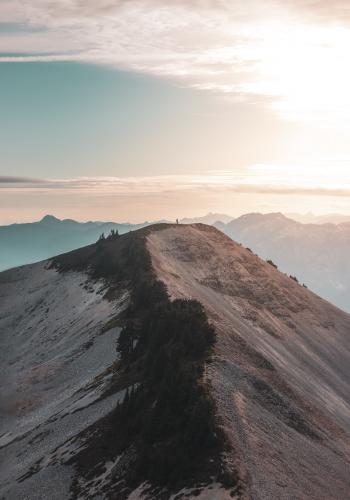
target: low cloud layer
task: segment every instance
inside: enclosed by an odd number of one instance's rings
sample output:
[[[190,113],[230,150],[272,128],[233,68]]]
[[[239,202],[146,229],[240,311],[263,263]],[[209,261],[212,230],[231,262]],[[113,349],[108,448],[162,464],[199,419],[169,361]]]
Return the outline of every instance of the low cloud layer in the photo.
[[[244,179],[230,173],[224,173],[192,176],[181,175],[165,176],[131,177],[120,178],[116,177],[85,177],[70,179],[55,179],[49,180],[31,179],[19,177],[0,177],[0,191],[24,192],[35,192],[39,193],[48,192],[61,192],[110,196],[130,196],[150,194],[168,193],[213,192],[218,193],[222,192],[243,193],[252,193],[272,195],[286,195],[346,197],[350,197],[350,187],[305,186],[263,182],[259,178],[254,183],[254,178]]]
[[[1,176],[0,174],[0,187],[2,183],[3,184],[29,184],[36,184],[38,183],[38,179],[16,176]]]
[[[184,217],[199,216],[207,212],[226,213],[235,216],[250,212],[293,212],[342,213],[349,214],[349,205],[350,187],[337,185],[333,187],[283,184],[274,179],[264,171],[262,176],[253,175],[249,177],[235,175],[227,172],[211,173],[199,176],[159,176],[122,178],[110,177],[93,177],[84,178],[26,181],[20,178],[0,183],[0,224],[38,220],[47,213],[52,213],[61,218],[74,218],[78,220],[114,220],[135,222],[164,219],[173,220]]]

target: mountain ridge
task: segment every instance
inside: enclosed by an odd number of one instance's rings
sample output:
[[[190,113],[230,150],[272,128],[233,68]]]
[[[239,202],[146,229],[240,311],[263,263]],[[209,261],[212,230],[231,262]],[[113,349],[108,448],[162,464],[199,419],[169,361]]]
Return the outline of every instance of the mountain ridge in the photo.
[[[168,286],[169,293],[173,298],[189,295],[202,303],[217,332],[216,357],[210,367],[216,401],[221,417],[229,429],[234,449],[241,449],[242,453],[239,471],[240,477],[250,477],[251,498],[341,498],[347,487],[343,484],[341,493],[332,491],[319,477],[334,473],[335,462],[341,470],[342,465],[325,452],[317,449],[312,435],[321,427],[326,433],[331,432],[348,443],[349,391],[346,365],[349,354],[349,316],[321,299],[223,235],[206,227],[206,252],[198,243],[200,236],[195,228],[186,239],[186,246],[181,242],[180,229],[151,234],[152,253],[158,274]],[[306,446],[308,450],[301,461],[305,470],[314,469],[310,476],[298,470],[294,460]],[[281,476],[281,471],[293,463],[296,468],[290,476],[285,471]],[[290,435],[290,430],[299,421],[300,427],[295,435]],[[316,457],[321,469],[312,468]],[[333,393],[332,384],[337,385],[338,396]],[[237,433],[245,444],[237,443]],[[266,439],[273,427],[274,436]],[[271,409],[277,419],[271,420]],[[311,486],[316,479],[321,484]],[[239,425],[237,419],[239,415],[242,420]],[[232,411],[229,400],[236,410]],[[334,420],[334,411],[339,413]],[[232,424],[237,432],[232,433]],[[260,468],[260,462],[267,465]],[[220,240],[220,253],[217,249]]]
[[[281,213],[277,212],[268,214],[251,213],[232,220],[228,216],[228,223],[214,221],[221,214],[210,214],[199,219],[210,223],[235,240],[243,244],[264,259],[273,260],[283,272],[296,277],[317,293],[345,310],[350,311],[349,267],[347,263],[347,257],[350,247],[350,223],[346,222],[339,224],[302,224],[291,219]],[[81,223],[68,219],[60,220],[53,216],[47,215],[40,222],[0,227],[1,256],[0,261],[0,269],[8,268],[46,259],[58,254],[96,242],[103,232],[106,236],[113,230],[121,234],[153,224],[148,222],[137,224],[102,222],[97,221]],[[180,223],[187,222],[183,218]],[[195,219],[187,219],[192,223]]]
[[[11,419],[22,423],[1,437],[7,456],[7,498],[17,498],[20,491],[29,496],[50,485],[54,490],[65,474],[67,484],[83,498],[99,494],[103,498],[173,498],[179,492],[200,498],[229,498],[230,494],[239,499],[304,498],[317,500],[343,498],[349,488],[348,471],[350,460],[349,416],[350,316],[315,295],[214,228],[203,224],[185,225],[160,224],[121,236],[114,235],[103,241],[57,257],[49,261],[0,273],[0,314],[0,325],[5,335],[3,366],[10,386],[17,388],[18,399],[25,379],[25,406],[17,400],[11,408]],[[203,482],[200,472],[191,468],[191,479],[175,485],[164,470],[167,484],[160,484],[159,470],[135,469],[135,452],[143,442],[133,430],[123,433],[126,447],[120,456],[118,432],[110,434],[123,411],[128,410],[132,423],[139,411],[152,411],[152,386],[167,408],[171,401],[161,396],[163,388],[155,382],[149,385],[143,363],[149,356],[148,338],[167,353],[180,348],[185,324],[193,324],[183,341],[191,340],[193,334],[207,328],[201,309],[217,336],[210,355],[205,354],[203,369],[199,370],[200,377],[193,387],[207,387],[214,404],[215,424],[225,435],[219,458],[214,461],[220,470],[212,469],[210,481]],[[83,367],[94,358],[95,349],[111,353],[116,342],[119,350],[117,357],[104,356],[106,362],[81,379]],[[51,408],[50,391],[61,391],[55,382],[71,371],[77,374]],[[163,416],[157,426],[170,432],[168,439],[174,438],[174,427],[168,428]],[[59,433],[59,420],[71,430],[66,440]],[[179,317],[180,330],[165,326],[170,317],[173,326]],[[104,444],[98,453],[99,464],[94,463],[97,442]],[[171,412],[180,419],[183,414],[176,405]],[[15,455],[22,452],[22,464],[16,464]],[[125,487],[114,497],[121,479]],[[25,343],[13,344],[14,339],[27,339]],[[18,345],[23,345],[22,357],[18,357]],[[31,358],[33,352],[43,353],[36,359]],[[124,465],[128,464],[129,475],[125,476]],[[191,323],[196,316],[201,323]],[[209,436],[217,433],[210,427]],[[205,460],[200,470],[206,471]]]

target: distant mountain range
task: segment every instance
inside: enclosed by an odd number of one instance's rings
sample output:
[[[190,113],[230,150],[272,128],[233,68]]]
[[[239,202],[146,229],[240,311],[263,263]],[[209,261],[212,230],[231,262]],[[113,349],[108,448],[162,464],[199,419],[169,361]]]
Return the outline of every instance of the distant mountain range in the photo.
[[[92,243],[96,241],[102,233],[108,234],[112,229],[117,231],[121,234],[143,227],[149,224],[148,222],[140,224],[117,223],[111,222],[90,222],[82,223],[69,219],[61,220],[51,215],[47,215],[37,222],[22,224],[14,224],[0,227],[0,271],[13,267],[31,263],[46,259],[55,255],[69,251]]]
[[[350,215],[336,214],[315,215],[310,212],[306,214],[290,213],[284,214],[289,218],[301,223],[306,224],[325,224],[329,223],[334,224],[340,224],[346,222],[350,222]]]
[[[139,229],[152,223],[146,221],[138,224],[92,221],[83,223],[70,219],[61,220],[51,215],[46,215],[40,221],[29,223],[0,226],[0,271],[22,265],[40,261],[61,253],[67,252],[95,242],[103,232],[107,236],[111,230],[117,230],[119,234],[124,234],[130,231]],[[179,222],[187,224],[198,222],[213,224],[217,221],[228,222],[232,220],[230,216],[223,214],[216,214],[210,213],[205,216],[191,219],[183,219]],[[159,222],[169,222],[164,220]]]
[[[345,310],[350,311],[350,267],[348,263],[348,257],[350,253],[350,222],[304,224],[291,219],[280,213],[264,214],[247,214],[235,219],[225,214],[210,213],[204,217],[181,219],[180,224],[204,223],[213,225],[236,241],[248,247],[264,259],[272,259],[278,266],[281,271],[296,277],[314,291]],[[106,236],[113,229],[122,234],[147,226],[150,222],[138,224],[107,222],[91,222],[81,223],[70,219],[60,220],[48,214],[41,221],[25,224],[16,224],[0,227],[0,271],[20,265],[32,263],[96,242],[103,232]],[[316,218],[309,213],[310,218]]]
[[[286,217],[282,213],[262,214],[256,214],[244,215],[226,224],[218,221],[215,226],[236,241],[240,242],[264,259],[271,259],[283,272],[295,276],[318,294],[342,308],[350,312],[350,267],[349,263],[350,247],[350,222],[339,224],[302,224]]]
[[[227,223],[233,220],[235,218],[226,214],[218,213],[208,213],[207,215],[199,217],[188,218],[184,218],[179,221],[183,224],[201,223],[206,224],[212,225],[218,221],[222,222]]]

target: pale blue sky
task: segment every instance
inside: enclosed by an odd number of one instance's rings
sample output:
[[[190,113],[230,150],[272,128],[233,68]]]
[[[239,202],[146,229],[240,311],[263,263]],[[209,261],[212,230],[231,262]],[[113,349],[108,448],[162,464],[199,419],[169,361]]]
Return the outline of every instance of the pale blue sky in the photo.
[[[270,162],[276,160],[280,151],[276,143],[276,137],[283,142],[283,137],[291,128],[267,110],[251,104],[234,104],[209,92],[180,87],[170,81],[132,72],[122,71],[102,65],[67,62],[0,62],[0,125],[2,132],[0,136],[1,162],[4,174],[11,171],[21,176],[52,178],[98,175],[109,176],[126,176],[164,174],[204,173],[210,170],[228,170],[261,161]],[[255,133],[253,149],[250,144],[252,128]]]

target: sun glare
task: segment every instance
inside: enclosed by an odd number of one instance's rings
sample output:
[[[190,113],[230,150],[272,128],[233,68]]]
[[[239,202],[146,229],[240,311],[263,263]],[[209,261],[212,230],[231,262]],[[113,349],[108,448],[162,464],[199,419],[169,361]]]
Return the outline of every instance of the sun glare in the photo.
[[[274,97],[273,106],[286,117],[293,120],[308,120],[316,121],[321,126],[326,123],[340,129],[347,127],[350,113],[350,72],[348,62],[348,48],[350,44],[350,30],[335,26],[319,26],[269,23],[263,26],[256,27],[253,44],[241,49],[241,59],[255,59],[255,69],[257,77],[254,81],[242,85],[242,91]]]

